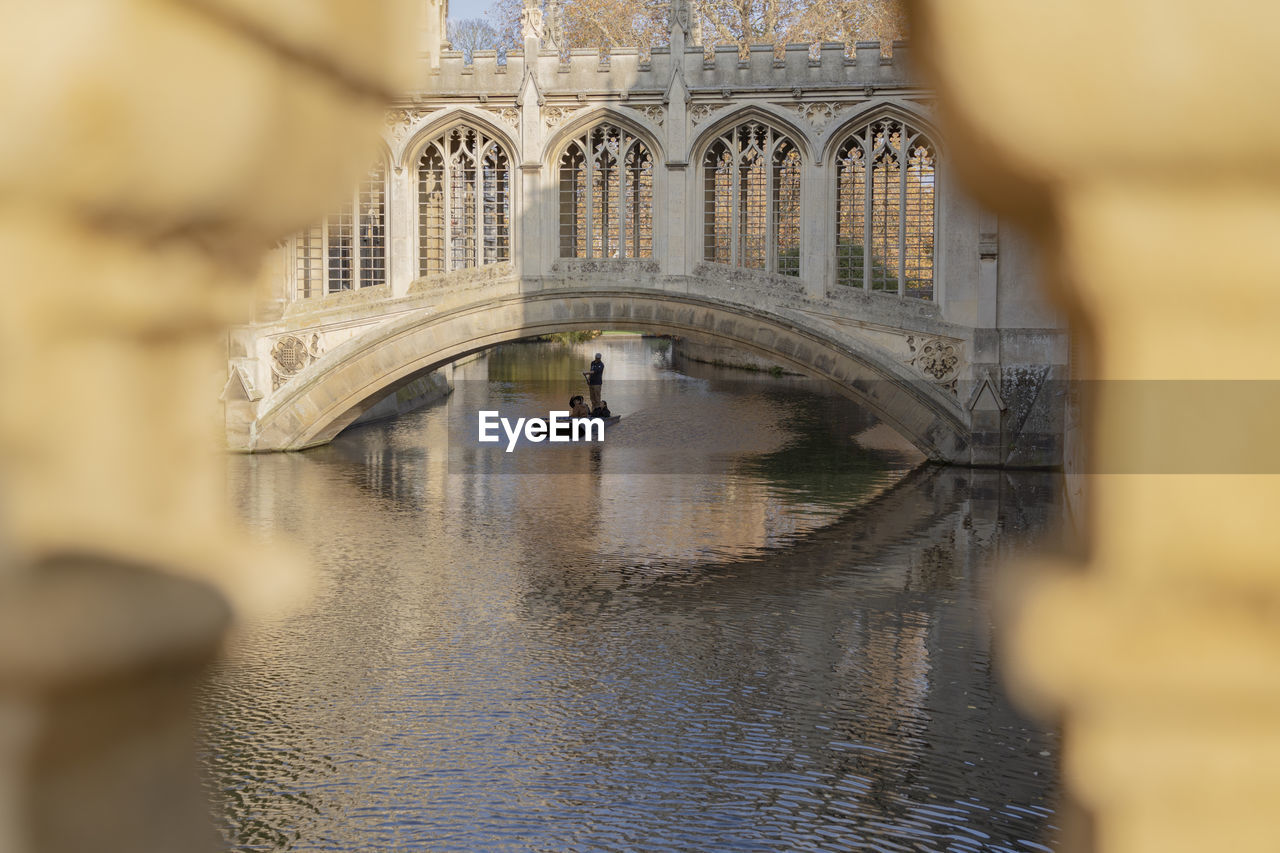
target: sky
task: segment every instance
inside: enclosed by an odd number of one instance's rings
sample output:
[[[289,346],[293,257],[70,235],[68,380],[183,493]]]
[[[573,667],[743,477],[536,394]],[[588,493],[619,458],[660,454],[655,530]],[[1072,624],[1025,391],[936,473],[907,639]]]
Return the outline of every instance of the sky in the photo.
[[[467,18],[484,17],[491,4],[492,0],[449,0],[448,7],[448,20],[459,20]]]

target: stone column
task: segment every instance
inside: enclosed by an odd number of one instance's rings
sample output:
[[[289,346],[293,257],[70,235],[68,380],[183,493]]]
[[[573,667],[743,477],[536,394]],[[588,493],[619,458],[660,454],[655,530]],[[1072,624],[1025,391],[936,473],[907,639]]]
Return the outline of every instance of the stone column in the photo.
[[[249,318],[263,255],[277,239],[312,221],[347,194],[374,154],[383,103],[401,87],[405,2],[380,3],[376,11],[339,0],[309,0],[305,17],[292,4],[213,0],[67,0],[8,9],[0,37],[0,106],[8,128],[0,138],[0,241],[6,305],[0,316],[0,734],[0,848],[10,852],[208,850],[213,840],[198,782],[190,716],[190,687],[217,648],[228,617],[224,594],[251,596],[253,578],[278,583],[271,556],[246,544],[227,519],[216,397],[225,375],[226,325]]]
[[[1085,564],[1063,561],[1019,573],[1004,620],[1004,658],[1025,704],[1062,718],[1067,741],[1063,770],[1070,796],[1092,814],[1092,839],[1076,832],[1067,848],[1130,853],[1220,850],[1276,850],[1280,843],[1274,805],[1280,801],[1280,535],[1280,465],[1274,439],[1280,432],[1280,353],[1274,344],[1280,308],[1280,113],[1270,107],[1280,86],[1280,9],[1233,0],[1212,9],[1186,0],[1038,4],[1012,0],[912,0],[920,59],[937,87],[952,159],[981,200],[1040,234],[1058,299],[1089,358],[1084,410],[1089,438]]]
[[[406,295],[410,285],[417,276],[418,264],[416,245],[417,214],[415,207],[417,169],[416,164],[411,163],[400,166],[391,166],[388,170],[388,192],[387,215],[389,279],[393,296]]]
[[[830,171],[826,168],[826,164],[817,160],[815,151],[814,159],[806,164],[802,171],[802,208],[800,212],[801,230],[801,271],[807,295],[817,299],[825,298],[834,271],[830,262],[834,240],[834,215],[827,215],[831,192],[828,183]]]
[[[672,0],[670,16],[669,58],[671,65],[671,74],[664,97],[666,115],[663,129],[666,160],[664,164],[666,202],[662,217],[658,219],[663,233],[655,236],[654,255],[664,275],[688,275],[702,257],[696,248],[701,243],[701,224],[696,222],[697,206],[691,203],[690,188],[696,168],[690,169],[687,152],[691,139],[691,125],[688,108],[690,97],[684,73],[685,48],[694,17],[688,0]]]
[[[662,272],[667,275],[685,275],[690,273],[701,257],[694,247],[700,244],[701,226],[696,217],[697,205],[693,204],[689,194],[691,183],[697,168],[692,169],[684,154],[689,144],[689,123],[687,105],[687,94],[682,75],[675,79],[669,91],[665,127],[665,139],[667,158],[664,164],[666,203],[661,219],[663,234],[661,245],[655,240],[655,258],[661,265]],[[672,53],[672,63],[681,63],[684,57]]]
[[[551,261],[558,253],[551,244],[558,227],[554,206],[548,203],[550,193],[543,163],[538,159],[546,137],[542,108],[542,96],[536,81],[540,60],[537,39],[530,37],[525,40],[524,75],[519,98],[520,117],[519,150],[513,153],[520,185],[519,208],[515,220],[513,255],[517,274],[525,279],[542,276],[548,273]]]

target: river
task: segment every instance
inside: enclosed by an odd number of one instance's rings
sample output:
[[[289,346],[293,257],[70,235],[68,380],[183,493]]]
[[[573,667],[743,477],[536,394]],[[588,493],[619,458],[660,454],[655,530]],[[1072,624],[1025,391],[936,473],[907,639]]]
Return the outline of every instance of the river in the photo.
[[[818,381],[684,363],[665,340],[608,335],[585,344],[511,343],[457,368],[454,394],[427,410],[347,431],[331,444],[301,454],[230,457],[231,500],[256,536],[299,541],[314,557],[313,593],[305,602],[245,624],[203,691],[204,759],[217,822],[235,850],[851,850],[1024,851],[1056,848],[1058,736],[1010,707],[993,664],[991,601],[995,565],[1041,548],[1062,512],[1057,475],[919,467],[913,455],[850,437],[876,435],[873,420]],[[488,408],[514,418],[564,408],[594,350],[606,356],[605,398],[622,419],[599,444],[519,444],[513,452],[477,441],[477,411]]]

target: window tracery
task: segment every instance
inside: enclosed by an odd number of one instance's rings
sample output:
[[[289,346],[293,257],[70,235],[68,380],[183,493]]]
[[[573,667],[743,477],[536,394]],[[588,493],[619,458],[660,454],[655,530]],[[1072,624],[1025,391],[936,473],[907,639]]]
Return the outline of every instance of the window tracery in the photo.
[[[729,129],[709,146],[703,158],[704,204],[704,257],[707,261],[770,271],[795,276],[800,274],[801,157],[796,145],[788,138],[763,122],[749,121]]]
[[[418,273],[424,276],[510,260],[511,176],[509,156],[498,142],[475,128],[459,125],[429,141],[418,159]]]
[[[386,283],[386,170],[380,161],[372,167],[355,190],[352,198],[337,211],[295,236],[296,297],[303,299]]]
[[[836,254],[837,282],[846,285],[929,300],[934,299],[934,268],[936,192],[936,150],[930,141],[911,125],[893,118],[880,118],[853,132],[837,150],[837,233]]]
[[[648,146],[628,130],[612,124],[599,124],[568,144],[560,159],[559,168],[560,222],[560,256],[582,258],[652,257],[653,232],[653,156]]]

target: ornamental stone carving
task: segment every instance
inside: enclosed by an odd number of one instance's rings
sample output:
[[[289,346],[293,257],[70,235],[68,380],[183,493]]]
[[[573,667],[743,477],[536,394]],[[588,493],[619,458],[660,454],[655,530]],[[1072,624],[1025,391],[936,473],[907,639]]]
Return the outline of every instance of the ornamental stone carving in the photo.
[[[522,39],[528,39],[532,38],[541,41],[545,34],[543,23],[543,12],[538,6],[526,3],[521,13],[520,22]]]
[[[520,125],[520,110],[514,107],[488,107],[484,110],[497,116],[500,120],[514,128],[518,129]]]
[[[397,141],[403,140],[413,123],[423,118],[431,112],[431,110],[419,108],[393,109],[387,112],[385,122],[391,136]]]
[[[832,102],[815,102],[797,106],[797,111],[800,116],[811,124],[817,129],[821,129],[845,108],[844,104]]]
[[[676,25],[684,34],[687,38],[690,33],[691,17],[689,6],[689,0],[675,0],[672,4],[673,17]]]
[[[906,340],[912,355],[909,363],[932,381],[951,387],[960,369],[961,356],[959,343],[938,338],[919,339],[910,335]]]
[[[699,104],[690,107],[688,114],[692,124],[696,125],[707,119],[718,107],[708,104]]]
[[[273,391],[277,389],[300,371],[318,359],[324,353],[319,333],[312,333],[309,343],[294,335],[285,335],[277,340],[271,352],[273,383]]]
[[[543,109],[543,116],[544,122],[547,128],[555,128],[567,121],[579,109],[575,107],[570,107],[548,106]]]

